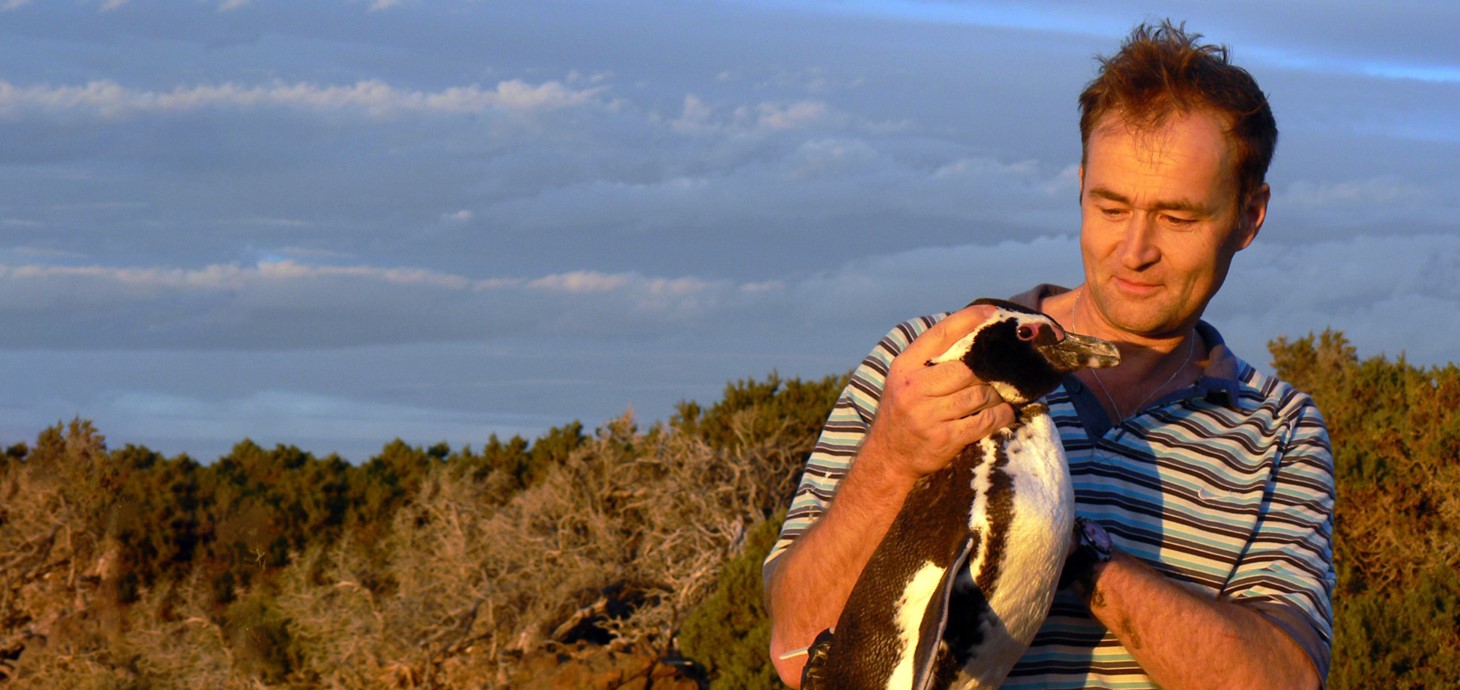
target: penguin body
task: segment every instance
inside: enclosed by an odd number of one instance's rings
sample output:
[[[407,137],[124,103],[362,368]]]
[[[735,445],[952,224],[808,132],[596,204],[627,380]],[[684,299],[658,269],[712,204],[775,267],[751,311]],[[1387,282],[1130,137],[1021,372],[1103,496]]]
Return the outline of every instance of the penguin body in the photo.
[[[1019,411],[1016,423],[964,448],[948,466],[919,480],[862,572],[833,631],[820,636],[811,649],[802,687],[808,690],[926,690],[997,687],[1024,651],[1047,615],[1065,557],[1074,520],[1074,497],[1062,445],[1046,406],[1035,401],[1057,387],[1064,374],[1086,366],[1113,366],[1119,358],[1112,344],[1066,332],[1049,317],[1005,301],[978,300],[998,308],[990,318],[929,364],[961,360]]]

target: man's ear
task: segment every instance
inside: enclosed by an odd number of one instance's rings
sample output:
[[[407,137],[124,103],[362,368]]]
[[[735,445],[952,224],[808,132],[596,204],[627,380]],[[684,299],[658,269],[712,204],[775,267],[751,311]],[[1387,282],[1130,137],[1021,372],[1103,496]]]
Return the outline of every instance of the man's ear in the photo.
[[[1267,209],[1271,196],[1271,190],[1269,185],[1265,183],[1248,196],[1242,209],[1236,236],[1234,242],[1237,250],[1245,249],[1255,239],[1264,223]]]

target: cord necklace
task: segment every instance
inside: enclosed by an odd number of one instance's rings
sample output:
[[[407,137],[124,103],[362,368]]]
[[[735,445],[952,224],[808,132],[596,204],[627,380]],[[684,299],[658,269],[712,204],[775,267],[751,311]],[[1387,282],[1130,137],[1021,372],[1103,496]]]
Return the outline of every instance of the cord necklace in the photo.
[[[1189,337],[1189,347],[1185,358],[1181,363],[1161,385],[1146,395],[1132,410],[1132,414],[1138,411],[1158,393],[1169,385],[1191,360],[1194,353],[1195,340],[1194,333]],[[1124,420],[1125,416],[1095,369],[1091,369],[1090,373],[1106,398],[1115,414],[1118,422]],[[1087,287],[1082,287],[1076,297],[1072,312],[1072,327],[1075,320],[1080,318],[1079,307]]]

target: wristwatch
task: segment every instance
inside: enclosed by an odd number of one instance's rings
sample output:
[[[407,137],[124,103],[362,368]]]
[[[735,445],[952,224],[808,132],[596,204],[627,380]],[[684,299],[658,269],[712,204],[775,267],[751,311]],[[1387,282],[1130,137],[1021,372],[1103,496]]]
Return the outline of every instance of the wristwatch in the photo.
[[[1074,586],[1074,591],[1083,599],[1088,600],[1094,588],[1094,580],[1098,567],[1112,559],[1113,544],[1108,534],[1098,522],[1082,518],[1076,518],[1074,529],[1076,544],[1068,555],[1059,583],[1061,587]]]
[[[1105,563],[1111,559],[1113,546],[1112,542],[1108,534],[1098,522],[1076,517],[1075,528],[1078,536],[1080,548],[1088,548],[1096,564]]]

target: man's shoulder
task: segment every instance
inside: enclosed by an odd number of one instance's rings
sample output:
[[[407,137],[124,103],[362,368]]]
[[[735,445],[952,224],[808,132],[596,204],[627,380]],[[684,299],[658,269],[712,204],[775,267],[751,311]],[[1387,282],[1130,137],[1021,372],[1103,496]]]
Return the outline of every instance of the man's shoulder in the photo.
[[[1197,324],[1197,331],[1211,346],[1210,360],[1204,372],[1202,385],[1207,392],[1220,391],[1232,401],[1229,405],[1249,413],[1265,410],[1276,411],[1279,416],[1317,414],[1317,409],[1311,397],[1290,383],[1253,365],[1231,350],[1218,330],[1208,322],[1202,321]]]
[[[883,339],[882,344],[899,352],[904,349],[915,339],[934,325],[949,316],[953,312],[945,311],[917,316],[899,323],[890,329]]]
[[[1239,368],[1237,377],[1242,390],[1241,396],[1252,405],[1276,408],[1284,416],[1313,416],[1321,419],[1321,415],[1311,395],[1301,390],[1291,383],[1239,359]]]

